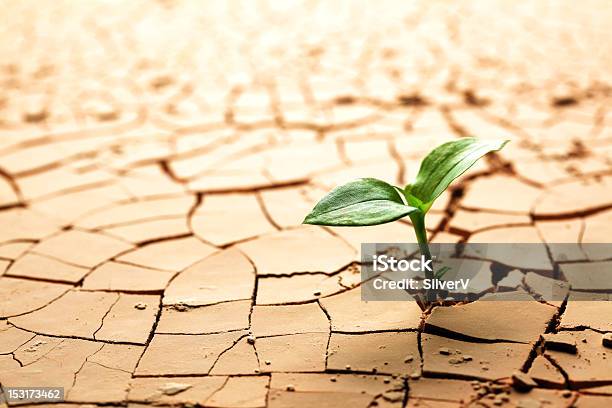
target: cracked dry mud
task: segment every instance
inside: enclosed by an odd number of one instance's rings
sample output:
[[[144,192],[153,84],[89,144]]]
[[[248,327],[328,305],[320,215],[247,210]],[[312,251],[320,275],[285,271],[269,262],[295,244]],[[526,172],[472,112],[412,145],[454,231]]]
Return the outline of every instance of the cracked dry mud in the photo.
[[[433,242],[609,242],[612,231],[612,147],[610,3],[538,1],[515,7],[506,2],[304,2],[293,6],[263,2],[199,3],[174,1],[116,3],[4,2],[1,7],[0,86],[0,383],[4,386],[64,386],[67,400],[56,408],[85,404],[132,407],[199,404],[208,407],[571,407],[612,406],[612,349],[603,346],[602,337],[612,331],[612,302],[538,302],[531,297],[544,277],[515,271],[478,282],[478,295],[499,296],[498,302],[440,306],[423,315],[414,302],[361,303],[358,250],[360,242],[416,241],[408,222],[350,229],[301,226],[302,218],[328,189],[356,177],[369,176],[400,184],[412,179],[424,154],[443,141],[465,135],[512,140],[505,149],[480,163],[435,204],[427,219]],[[511,302],[494,292],[526,289],[525,301]],[[592,266],[560,266],[570,280]],[[559,266],[553,252],[542,257],[542,265]],[[528,392],[511,389],[513,375]],[[582,290],[597,289],[596,274]]]

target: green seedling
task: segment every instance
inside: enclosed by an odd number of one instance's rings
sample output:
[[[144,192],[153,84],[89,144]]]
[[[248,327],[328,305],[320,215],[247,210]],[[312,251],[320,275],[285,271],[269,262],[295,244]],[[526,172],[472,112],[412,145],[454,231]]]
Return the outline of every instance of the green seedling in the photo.
[[[457,178],[470,168],[475,162],[488,153],[500,150],[509,141],[487,141],[474,138],[463,138],[439,145],[427,155],[422,162],[418,173],[413,183],[406,185],[403,189],[374,178],[364,178],[353,181],[336,188],[319,201],[304,221],[305,224],[332,226],[369,226],[391,222],[409,216],[415,232],[421,253],[427,260],[431,259],[425,224],[425,217],[435,201],[449,186]],[[442,276],[432,271],[426,271],[426,279]]]

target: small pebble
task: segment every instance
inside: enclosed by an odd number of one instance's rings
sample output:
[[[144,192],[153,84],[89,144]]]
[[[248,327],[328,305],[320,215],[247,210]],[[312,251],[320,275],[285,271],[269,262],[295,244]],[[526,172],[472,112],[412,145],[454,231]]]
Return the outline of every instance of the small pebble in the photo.
[[[173,383],[167,383],[158,388],[159,391],[165,395],[172,396],[173,396],[182,392],[192,387],[193,386],[189,384]]]
[[[179,312],[184,312],[188,310],[188,309],[187,305],[180,303],[179,303],[172,306],[173,309]]]
[[[572,392],[568,390],[564,390],[562,393],[562,395],[564,398],[568,398],[572,396]]]
[[[294,392],[295,390],[295,386],[291,384],[290,384],[286,386],[286,390],[290,392]]]
[[[470,355],[463,355],[462,357],[464,361],[472,361],[473,359],[474,358]]]
[[[101,107],[96,113],[96,118],[100,121],[109,121],[116,120],[119,116],[119,112],[112,107],[113,106],[109,106],[107,107]]]
[[[449,364],[459,364],[463,362],[463,359],[459,358],[453,358],[455,357],[448,359]]]
[[[23,121],[29,123],[36,123],[44,121],[48,116],[48,112],[45,106],[39,101],[34,102],[30,101],[27,105],[25,111],[22,116]]]
[[[247,338],[247,342],[252,345],[253,344],[255,344],[255,340],[256,340],[254,336],[253,335],[249,335]]]
[[[135,303],[134,307],[139,310],[145,310],[147,308],[147,304],[142,302],[140,302],[136,304]]]
[[[270,360],[266,360],[265,363],[266,365],[270,365],[271,363],[271,361]]]
[[[152,79],[150,82],[151,87],[156,90],[159,90],[167,86],[172,84],[174,82],[172,78],[173,77],[171,77],[167,75],[161,75]]]
[[[321,292],[320,291],[316,291],[312,294],[315,296],[320,296],[321,294]]]
[[[99,121],[111,121],[117,119],[119,115],[117,111],[113,109],[107,109],[109,110],[105,110],[97,112],[96,116]]]
[[[450,355],[450,350],[448,348],[442,347],[438,349],[439,354],[446,355]]]
[[[331,377],[330,380],[332,382],[336,382],[337,380],[337,378],[335,377]]]
[[[388,384],[392,381],[390,379],[386,378],[382,381],[386,384]]]
[[[602,336],[602,343],[604,347],[612,348],[612,333],[607,333]]]
[[[498,394],[504,391],[505,391],[506,387],[505,385],[499,384],[494,384],[491,386],[491,390],[495,393]]]
[[[405,357],[404,362],[407,363],[412,362],[414,359],[413,355],[409,355]]]

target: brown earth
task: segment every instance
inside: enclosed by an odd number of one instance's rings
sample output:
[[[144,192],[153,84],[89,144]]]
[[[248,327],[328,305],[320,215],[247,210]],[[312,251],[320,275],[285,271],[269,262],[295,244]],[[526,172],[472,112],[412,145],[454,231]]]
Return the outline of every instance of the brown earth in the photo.
[[[609,242],[612,229],[611,5],[609,1],[457,2],[233,2],[167,1],[149,2],[3,2],[0,11],[0,381],[3,386],[65,386],[67,407],[82,404],[111,406],[198,405],[209,407],[481,407],[602,407],[612,405],[612,350],[602,344],[612,330],[612,302],[502,302],[438,307],[423,315],[414,302],[360,302],[358,252],[360,242],[415,241],[410,224],[403,222],[362,229],[302,227],[301,220],[317,200],[332,187],[360,176],[377,177],[399,185],[412,179],[424,154],[440,142],[467,135],[512,141],[502,152],[489,156],[439,200],[427,218],[433,242]],[[538,276],[512,272],[502,283],[482,282],[483,292],[537,287]],[[563,270],[569,276],[581,270],[574,265]]]

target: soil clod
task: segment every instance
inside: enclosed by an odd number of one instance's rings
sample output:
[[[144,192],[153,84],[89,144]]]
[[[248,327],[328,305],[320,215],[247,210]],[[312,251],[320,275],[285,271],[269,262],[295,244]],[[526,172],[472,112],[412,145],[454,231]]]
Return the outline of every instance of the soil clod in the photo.
[[[526,392],[537,386],[537,383],[528,375],[522,372],[518,371],[512,374],[513,387],[518,391]]]
[[[193,386],[189,384],[175,383],[167,383],[158,388],[160,389],[159,390],[162,394],[170,396],[176,395],[192,387]]]
[[[608,348],[612,348],[612,333],[607,333],[602,336],[602,342],[603,346]]]
[[[547,349],[557,351],[575,354],[577,353],[577,348],[575,339],[571,335],[567,333],[561,333],[557,334],[545,334],[541,336],[544,340],[544,344]]]

